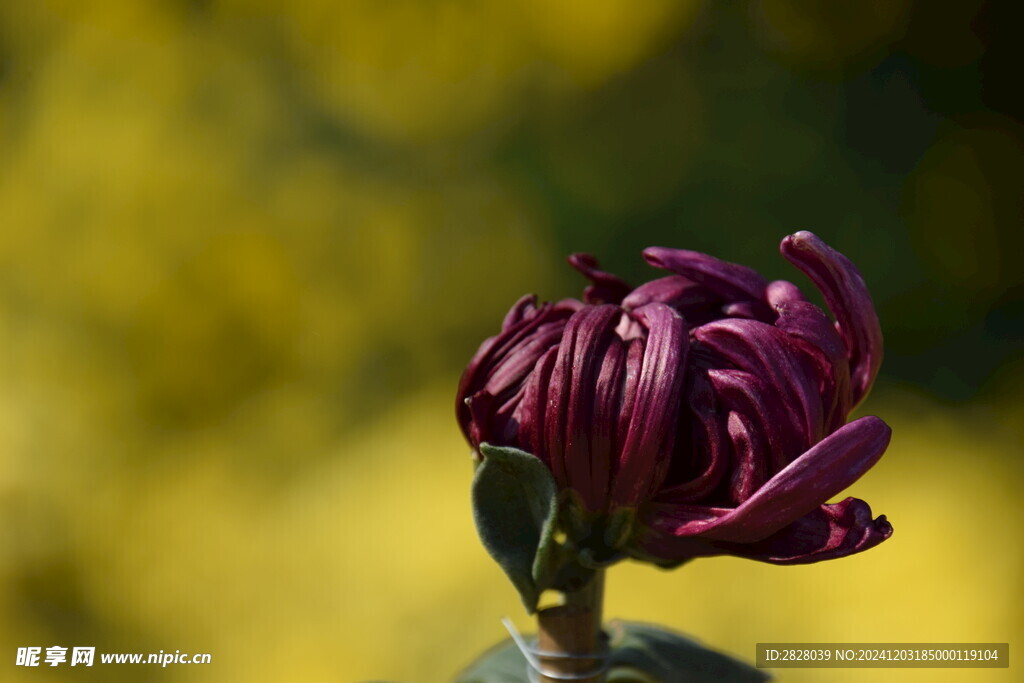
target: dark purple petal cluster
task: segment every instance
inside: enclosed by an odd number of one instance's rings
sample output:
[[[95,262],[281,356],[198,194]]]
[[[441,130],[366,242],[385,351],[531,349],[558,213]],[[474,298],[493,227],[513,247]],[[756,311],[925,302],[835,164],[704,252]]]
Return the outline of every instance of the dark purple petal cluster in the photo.
[[[732,554],[780,564],[811,562],[855,553],[881,543],[893,531],[883,516],[875,520],[865,502],[850,498],[836,504],[826,503],[872,467],[887,447],[891,430],[875,416],[846,423],[849,412],[868,394],[882,360],[881,332],[870,296],[856,266],[810,232],[800,232],[783,239],[780,252],[820,288],[834,320],[787,281],[767,281],[755,271],[696,252],[656,247],[643,251],[647,262],[672,274],[634,288],[601,269],[590,255],[572,255],[569,262],[591,280],[582,299],[539,304],[525,296],[508,312],[499,334],[485,341],[463,374],[457,401],[458,421],[474,450],[483,442],[527,450],[547,464],[575,515],[587,528],[576,541],[584,545],[598,538],[613,550],[667,565],[703,555]],[[615,527],[611,537],[600,528]]]

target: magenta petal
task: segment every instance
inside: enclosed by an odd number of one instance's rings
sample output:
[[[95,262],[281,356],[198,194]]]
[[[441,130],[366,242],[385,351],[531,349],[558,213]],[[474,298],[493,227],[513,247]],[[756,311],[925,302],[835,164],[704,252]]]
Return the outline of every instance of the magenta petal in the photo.
[[[755,320],[730,319],[717,321],[700,327],[693,333],[696,339],[725,358],[737,368],[750,372],[766,381],[779,392],[785,403],[785,408],[794,422],[794,427],[803,437],[800,450],[817,441],[823,436],[824,416],[819,388],[820,382],[810,358],[804,356],[788,335],[775,327]]]
[[[742,413],[730,412],[727,423],[732,447],[733,459],[729,484],[730,499],[735,504],[739,504],[750,498],[768,479],[768,468],[764,454],[768,447],[763,433]]]
[[[644,361],[645,347],[643,336],[632,338],[625,342],[626,348],[625,375],[615,433],[616,453],[620,453],[629,433],[636,399],[637,391],[639,385]],[[614,466],[618,468],[618,461]]]
[[[852,408],[853,398],[850,389],[850,378],[845,344],[829,318],[820,308],[807,302],[790,302],[778,306],[779,316],[775,326],[798,340],[812,357],[816,359],[821,384],[822,403],[825,410],[825,431],[830,432],[842,425]]]
[[[514,305],[506,317],[506,321],[515,321],[497,335],[485,340],[469,363],[461,378],[456,398],[457,419],[466,437],[470,438],[470,414],[464,400],[485,388],[501,402],[507,398],[506,392],[513,392],[519,388],[514,385],[523,380],[536,358],[546,350],[545,346],[559,343],[561,329],[574,310],[573,301],[564,301],[554,305],[546,304],[531,312],[526,304],[528,298],[524,297]]]
[[[751,268],[723,261],[699,252],[661,247],[651,247],[644,250],[643,254],[648,263],[655,267],[671,271],[703,285],[716,294],[727,300],[763,300],[765,289],[768,283],[764,278]]]
[[[671,525],[669,516],[661,516],[662,525],[640,525],[631,541],[633,555],[661,563],[675,563],[694,558],[726,554],[780,565],[809,563],[838,558],[868,550],[890,537],[893,530],[884,515],[874,520],[868,503],[854,498],[847,498],[839,503],[823,505],[764,539],[753,543],[736,543],[713,541],[706,538],[687,536],[677,536],[664,528]],[[721,508],[677,510],[674,521],[712,520],[726,514]]]
[[[732,511],[712,521],[697,521],[681,525],[673,532],[678,536],[699,536],[710,540],[737,543],[749,543],[761,540],[804,516],[849,486],[867,471],[881,456],[889,442],[891,430],[882,420],[873,416],[867,416],[844,426],[814,446],[773,477],[753,495]]]
[[[638,287],[623,299],[622,306],[625,311],[632,311],[650,303],[663,303],[670,306],[682,315],[691,328],[721,317],[721,308],[726,299],[704,286],[680,275],[671,275],[644,284]],[[762,306],[766,312],[767,307]]]
[[[727,434],[719,418],[722,408],[710,375],[715,371],[695,370],[687,379],[688,388],[686,398],[692,418],[684,413],[681,420],[690,420],[681,427],[689,427],[689,437],[682,443],[690,443],[693,451],[685,457],[676,457],[674,465],[669,471],[669,476],[657,498],[679,503],[687,503],[705,498],[717,488],[725,474],[728,459]]]
[[[630,552],[639,559],[667,563],[683,561],[697,557],[719,555],[727,553],[710,540],[696,536],[683,536],[676,533],[678,529],[710,524],[730,513],[729,509],[682,503],[660,503],[654,502],[641,506],[638,512],[638,523],[630,540]]]
[[[643,362],[632,408],[628,432],[623,443],[612,491],[612,500],[615,505],[631,507],[648,497],[666,471],[673,444],[679,406],[679,398],[684,376],[684,369],[689,346],[686,325],[682,317],[667,305],[654,303],[636,310],[633,314],[648,330]]]
[[[563,321],[559,320],[554,322],[541,324],[533,328],[534,332],[508,351],[505,356],[496,362],[491,368],[484,388],[496,396],[500,396],[510,388],[518,388],[534,366],[539,357],[551,347],[559,343],[563,333],[565,325]]]
[[[793,302],[804,302],[807,300],[797,286],[790,282],[783,280],[776,280],[769,283],[765,292],[765,297],[769,305],[774,308],[778,308],[781,305]]]
[[[834,365],[845,364],[845,345],[826,314],[818,307],[808,302],[788,302],[778,306],[779,317],[775,324],[777,328],[808,342],[818,349]]]
[[[845,256],[831,248],[813,233],[802,231],[783,239],[780,249],[781,253],[798,268],[808,275],[821,291],[837,320],[839,329],[847,346],[852,379],[853,405],[858,404],[868,393],[882,362],[882,336],[879,322],[870,295],[859,271]]]
[[[671,275],[642,284],[627,295],[622,302],[622,306],[626,311],[631,311],[649,303],[664,303],[677,310],[684,310],[690,306],[703,305],[710,299],[716,298],[704,287],[682,276],[676,275]]]
[[[859,499],[847,498],[839,503],[823,505],[762,541],[744,546],[722,546],[731,554],[775,564],[803,564],[838,558],[867,550],[881,543],[892,535],[892,527],[883,515],[874,520],[869,504]]]
[[[618,447],[616,436],[620,415],[622,398],[627,372],[627,345],[613,334],[607,344],[596,381],[593,405],[593,413],[589,422],[591,429],[590,476],[590,487],[584,498],[591,510],[603,510],[607,503],[614,457]]]
[[[537,296],[532,295],[525,295],[518,300],[507,313],[503,321],[501,329],[505,331],[513,327],[523,321],[533,317],[537,312]]]
[[[471,417],[471,421],[468,424],[468,439],[475,449],[480,444],[491,439],[489,417],[495,401],[494,397],[485,391],[481,391],[465,399],[464,404]]]
[[[570,265],[594,283],[585,289],[584,300],[589,304],[619,304],[632,288],[619,277],[599,269],[599,263],[592,255],[584,253],[574,253],[567,258]]]
[[[787,416],[786,406],[776,387],[764,381],[756,375],[745,370],[708,370],[708,378],[721,405],[727,410],[741,414],[748,419],[748,424],[764,438],[759,439],[764,448],[758,455],[772,474],[780,471],[794,459],[805,451],[810,444],[799,428],[794,426]]]
[[[768,321],[772,319],[765,315],[767,310],[761,302],[753,302],[745,301],[743,302],[732,302],[722,307],[721,311],[724,316],[732,318],[741,318]]]
[[[558,347],[552,347],[537,361],[535,368],[526,383],[523,397],[513,418],[518,422],[518,444],[520,448],[537,456],[553,471],[555,466],[547,450],[544,427],[549,406],[548,394],[558,351]],[[561,458],[557,460],[561,467]]]
[[[551,457],[556,480],[561,484],[560,476],[564,477],[564,484],[584,496],[588,509],[594,501],[587,500],[591,489],[590,479],[591,428],[590,421],[593,413],[594,389],[602,360],[600,350],[609,343],[620,314],[618,307],[611,305],[585,307],[575,313],[566,324],[552,376],[545,432],[546,448]]]

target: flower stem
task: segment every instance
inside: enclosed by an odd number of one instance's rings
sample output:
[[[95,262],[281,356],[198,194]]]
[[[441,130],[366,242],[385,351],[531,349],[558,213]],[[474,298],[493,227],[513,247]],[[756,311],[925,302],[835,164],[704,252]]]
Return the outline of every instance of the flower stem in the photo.
[[[580,675],[599,670],[604,659],[607,645],[601,628],[604,585],[604,570],[598,570],[590,581],[577,591],[566,592],[566,604],[538,611],[538,649],[549,656],[540,655],[546,673],[565,675]],[[602,683],[604,675],[599,673],[592,676],[571,679],[582,683]],[[543,675],[539,679],[544,683],[564,683],[564,680]]]

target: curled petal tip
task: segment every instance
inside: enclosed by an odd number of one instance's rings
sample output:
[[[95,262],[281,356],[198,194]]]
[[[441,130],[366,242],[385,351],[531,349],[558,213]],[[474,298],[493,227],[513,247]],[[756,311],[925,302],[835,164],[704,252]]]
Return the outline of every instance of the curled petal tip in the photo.
[[[523,321],[536,314],[537,306],[537,296],[532,294],[527,294],[520,298],[511,308],[507,314],[502,324],[502,330],[506,331]]]
[[[717,295],[729,300],[740,301],[748,300],[759,301],[763,296],[767,281],[755,271],[747,267],[721,260],[703,253],[687,250],[658,247],[649,247],[643,251],[644,258],[652,266],[672,272],[705,286]]]
[[[760,541],[815,509],[859,479],[881,457],[889,443],[891,430],[881,419],[870,415],[846,425],[810,449],[778,473],[742,504],[711,522],[687,520],[673,531],[678,536],[698,536],[717,541],[744,543]]]
[[[889,538],[893,531],[884,514],[873,520],[870,507],[863,500],[848,498],[839,503],[825,505],[763,542],[750,547],[748,557],[759,560],[782,565],[805,564],[848,556],[873,548]]]
[[[585,300],[590,304],[618,304],[631,291],[631,287],[619,277],[600,269],[598,260],[591,254],[579,252],[570,255],[567,260],[572,267],[590,280],[593,284],[585,289]]]
[[[852,385],[851,405],[857,405],[869,392],[880,367],[882,359],[882,334],[872,300],[860,272],[849,259],[809,231],[800,231],[783,239],[779,249],[782,255],[808,276],[821,291],[836,319],[838,329],[846,344]]]
[[[805,230],[801,230],[785,237],[780,244],[780,252],[784,254],[794,251],[813,252],[817,251],[832,250],[824,241],[813,232]]]
[[[595,257],[591,254],[584,252],[575,252],[566,257],[570,265],[578,270],[582,270],[588,268],[594,268],[598,266],[598,263]]]
[[[642,251],[642,255],[646,262],[652,266],[659,268],[663,268],[662,256],[667,251],[671,251],[667,248],[663,247],[648,247]]]
[[[890,426],[879,417],[872,415],[866,415],[848,424],[847,428],[849,432],[863,437],[865,441],[871,441],[883,451],[888,445],[891,438],[892,431]]]
[[[812,231],[802,230],[794,233],[784,238],[783,242],[789,241],[799,248],[802,248],[807,242],[814,241],[822,242]]]

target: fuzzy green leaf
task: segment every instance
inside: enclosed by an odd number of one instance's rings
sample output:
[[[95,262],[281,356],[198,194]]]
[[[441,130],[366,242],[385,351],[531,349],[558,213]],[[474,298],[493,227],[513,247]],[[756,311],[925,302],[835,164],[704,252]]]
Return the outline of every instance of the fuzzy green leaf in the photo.
[[[552,575],[551,566],[559,549],[553,538],[558,516],[558,493],[557,486],[548,468],[536,457],[519,449],[482,444],[479,448],[484,460],[476,470],[472,486],[472,502],[476,527],[484,547],[503,569],[518,591],[528,612],[535,613],[540,594],[547,588]]]
[[[456,677],[455,683],[529,683],[528,663],[512,639],[507,639],[488,650],[475,661],[464,671]]]
[[[730,656],[706,648],[690,638],[654,625],[615,620],[606,625],[612,652],[607,683],[673,683],[685,681],[689,683],[721,682],[736,683],[758,683],[771,679],[768,674]]]
[[[690,638],[654,625],[613,620],[606,626],[609,636],[610,658],[605,678],[606,683],[761,683],[771,679],[767,673],[722,653],[708,649]],[[525,683],[529,680],[528,663],[512,639],[507,639],[487,651],[455,679],[457,683]]]

